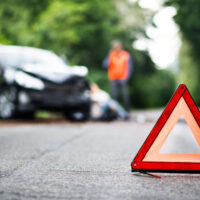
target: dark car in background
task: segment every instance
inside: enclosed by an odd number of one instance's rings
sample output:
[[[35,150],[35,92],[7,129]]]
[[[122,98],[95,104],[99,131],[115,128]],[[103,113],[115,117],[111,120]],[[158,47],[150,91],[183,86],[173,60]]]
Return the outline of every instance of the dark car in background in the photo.
[[[15,117],[32,117],[36,111],[41,110],[56,111],[63,112],[68,119],[73,120],[87,120],[90,112],[90,91],[89,84],[85,77],[88,72],[87,68],[83,66],[68,66],[62,59],[52,52],[36,48],[17,46],[0,45],[0,118],[5,119]]]

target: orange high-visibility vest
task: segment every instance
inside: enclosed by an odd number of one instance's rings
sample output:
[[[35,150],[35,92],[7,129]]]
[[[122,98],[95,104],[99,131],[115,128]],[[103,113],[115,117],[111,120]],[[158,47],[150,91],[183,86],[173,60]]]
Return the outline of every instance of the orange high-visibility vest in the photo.
[[[126,51],[122,51],[119,53],[115,52],[111,52],[109,56],[108,76],[109,80],[115,80],[119,79],[122,80],[126,80],[128,77],[129,70],[128,61],[130,56],[128,52]]]

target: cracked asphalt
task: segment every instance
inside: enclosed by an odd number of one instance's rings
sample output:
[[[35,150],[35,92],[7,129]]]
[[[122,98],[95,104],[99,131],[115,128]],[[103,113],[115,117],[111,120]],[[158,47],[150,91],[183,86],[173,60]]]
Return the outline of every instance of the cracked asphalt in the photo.
[[[130,164],[142,144],[155,123],[155,119],[151,120],[139,120],[140,124],[136,120],[126,121],[118,121],[110,123],[91,122],[85,123],[70,123],[66,121],[59,121],[48,123],[44,122],[40,123],[31,122],[27,123],[18,122],[0,123],[0,200],[24,200],[73,199],[95,199],[110,200],[127,199],[142,200],[146,199],[159,200],[200,200],[200,175],[180,174],[161,174],[161,179],[155,178],[145,175],[131,173]]]

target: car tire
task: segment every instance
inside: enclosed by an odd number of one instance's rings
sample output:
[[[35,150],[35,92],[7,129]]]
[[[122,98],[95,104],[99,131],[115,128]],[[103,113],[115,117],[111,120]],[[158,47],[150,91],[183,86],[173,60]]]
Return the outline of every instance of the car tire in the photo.
[[[68,110],[66,110],[64,114],[65,114],[65,117],[71,121],[75,121],[73,122],[77,121],[77,122],[81,121],[85,121],[89,120],[90,116],[90,110],[91,106],[89,102],[88,104],[86,104],[80,107],[75,108]]]
[[[90,115],[89,114],[88,112],[80,111],[72,111],[70,112],[65,112],[65,117],[71,121],[75,121],[73,122],[78,121],[86,121],[88,120]]]
[[[8,119],[13,117],[16,113],[16,89],[14,88],[7,88],[0,91],[0,118],[3,119]]]

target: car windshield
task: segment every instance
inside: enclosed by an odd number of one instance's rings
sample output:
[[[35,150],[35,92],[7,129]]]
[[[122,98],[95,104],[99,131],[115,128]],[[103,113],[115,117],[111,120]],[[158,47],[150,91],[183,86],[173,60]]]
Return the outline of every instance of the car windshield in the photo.
[[[32,50],[32,49],[28,51],[26,50],[19,50],[21,51],[14,50],[16,51],[10,50],[6,50],[0,51],[0,64],[4,66],[5,67],[16,67],[21,68],[28,64],[37,65],[42,65],[47,67],[50,66],[54,65],[55,66],[60,66],[65,67],[67,66],[64,62],[63,60],[53,53],[49,51],[39,50]]]

